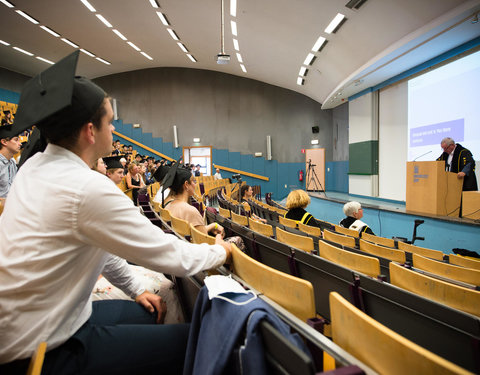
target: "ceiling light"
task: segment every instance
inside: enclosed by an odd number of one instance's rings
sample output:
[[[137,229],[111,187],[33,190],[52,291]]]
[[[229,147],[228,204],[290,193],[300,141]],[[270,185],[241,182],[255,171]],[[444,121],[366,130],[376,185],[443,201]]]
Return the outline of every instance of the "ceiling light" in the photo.
[[[157,14],[163,24],[163,25],[167,26],[171,26],[170,25],[166,17],[163,13],[158,11]]]
[[[39,24],[39,22],[35,19],[24,12],[20,10],[16,10],[17,13],[31,22],[35,24]]]
[[[148,59],[151,60],[153,60],[153,58],[149,56],[149,55],[144,52],[142,52],[140,53]]]
[[[306,67],[301,67],[299,72],[299,76],[303,76],[302,77],[306,75],[307,69]]]
[[[95,8],[86,0],[80,0],[85,6],[86,7],[92,12],[96,12]]]
[[[156,0],[150,0],[150,2],[153,8],[159,8],[158,4],[157,4]]]
[[[24,50],[17,47],[13,47],[13,49],[14,49],[25,54],[29,56],[33,56],[34,54]]]
[[[127,39],[123,34],[116,29],[111,30],[119,37],[123,40],[126,41]]]
[[[61,40],[73,47],[76,48],[80,47],[69,40],[65,38],[61,38]]]
[[[0,44],[2,44],[6,46],[9,46],[11,44],[9,43],[8,43],[2,40],[0,40]]]
[[[178,45],[183,52],[188,53],[188,51],[184,45],[183,43],[179,42],[177,42]]]
[[[301,77],[298,77],[297,80],[297,85],[303,85],[304,81],[305,80]]]
[[[317,139],[313,139],[315,140],[311,140],[311,144],[314,145],[318,145],[319,144],[319,140]]]
[[[231,26],[232,34],[235,36],[237,36],[237,26],[235,21],[231,21]]]
[[[200,142],[200,138],[193,138],[193,142],[198,143]]]
[[[96,14],[96,17],[100,19],[98,20],[101,20],[107,27],[111,28],[112,26],[102,15],[98,14]]]
[[[173,39],[177,41],[179,40],[179,39],[177,35],[173,29],[167,28],[167,30],[170,34]]]
[[[221,15],[220,36],[220,47],[221,47],[220,51],[215,57],[215,61],[219,64],[228,64],[230,60],[230,55],[225,53],[225,49],[224,44],[225,46],[224,37],[224,0],[221,0]]]
[[[330,23],[324,31],[329,34],[335,32],[338,26],[341,24],[345,17],[343,14],[339,13],[338,13]]]
[[[60,37],[60,35],[47,27],[43,25],[39,27],[46,31],[52,35],[56,37]]]
[[[306,58],[304,62],[304,65],[310,65],[314,57],[315,57],[314,54],[310,53],[309,53]]]
[[[197,62],[197,61],[191,54],[187,54],[187,55],[192,62]]]
[[[243,72],[246,73],[247,73],[247,71],[244,65],[242,64],[240,64],[240,66]]]
[[[324,43],[325,43],[326,40],[327,39],[323,37],[319,37],[314,45],[312,49],[312,51],[318,52]]]
[[[5,5],[10,8],[12,8],[15,6],[6,0],[0,0],[0,2],[1,2]]]
[[[42,61],[52,65],[55,63],[51,61],[46,59],[39,56],[36,57],[36,58]]]
[[[235,50],[239,51],[239,44],[237,39],[233,39],[233,42]]]
[[[243,61],[243,60],[240,53],[236,53],[237,59],[241,64]]]
[[[96,58],[97,60],[107,65],[111,65],[111,63],[101,58],[97,57]]]
[[[236,8],[237,4],[236,0],[230,0],[230,13],[232,17],[236,17]]]
[[[127,42],[127,44],[131,46],[131,47],[137,51],[141,51],[141,49],[137,47],[134,43],[130,42]]]
[[[80,51],[87,55],[91,57],[95,57],[96,56],[92,53],[82,48],[81,47]]]

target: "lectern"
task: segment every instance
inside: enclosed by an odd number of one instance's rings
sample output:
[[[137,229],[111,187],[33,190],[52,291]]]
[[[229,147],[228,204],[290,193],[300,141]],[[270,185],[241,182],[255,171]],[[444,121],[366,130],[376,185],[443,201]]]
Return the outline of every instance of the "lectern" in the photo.
[[[413,162],[407,162],[406,201],[406,210],[442,216],[449,216],[458,217],[460,211],[462,192],[463,179],[458,179],[456,173],[448,172],[445,171],[445,161],[417,161]]]

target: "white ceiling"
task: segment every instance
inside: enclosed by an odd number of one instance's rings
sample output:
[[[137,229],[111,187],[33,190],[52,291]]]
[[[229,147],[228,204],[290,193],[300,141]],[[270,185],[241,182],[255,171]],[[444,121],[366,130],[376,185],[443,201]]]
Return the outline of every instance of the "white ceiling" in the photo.
[[[157,0],[160,8],[154,9],[149,0],[90,0],[90,4],[96,9],[96,13],[89,11],[80,0],[12,0],[13,9],[0,3],[0,39],[12,45],[0,45],[0,66],[32,77],[50,65],[14,50],[13,45],[54,62],[75,49],[38,27],[44,25],[83,48],[112,63],[106,65],[82,53],[77,73],[92,78],[133,70],[158,67],[180,67],[213,70],[257,80],[299,92],[323,104],[323,108],[331,108],[342,103],[346,98],[480,35],[480,23],[472,24],[473,15],[480,10],[480,0],[367,0],[358,11],[344,7],[348,0],[237,0],[237,17],[230,16],[230,0],[225,0],[225,52],[232,56],[229,65],[217,65],[214,58],[220,51],[220,0]],[[302,86],[297,85],[297,77],[305,59],[319,36],[324,36],[328,41],[324,48],[318,52]],[[192,63],[171,37],[155,12],[162,11],[188,50],[199,61]],[[97,12],[102,15],[127,38],[154,59],[150,61],[123,41],[96,17]],[[242,72],[234,51],[230,20],[237,21],[239,47],[247,73]],[[325,34],[324,29],[337,13],[343,13],[347,19],[335,34]],[[22,10],[40,22],[37,26],[17,14],[14,10]]]

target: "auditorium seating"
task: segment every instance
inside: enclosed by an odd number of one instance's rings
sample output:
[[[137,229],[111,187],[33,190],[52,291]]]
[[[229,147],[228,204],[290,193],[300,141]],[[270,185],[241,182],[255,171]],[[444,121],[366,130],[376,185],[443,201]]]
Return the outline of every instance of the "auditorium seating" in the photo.
[[[278,218],[280,224],[291,228],[297,228],[297,222],[294,220],[286,218],[282,216],[279,216]]]
[[[392,260],[404,264],[406,261],[406,255],[404,251],[390,248],[379,245],[360,239],[359,243],[360,245],[360,250]]]
[[[383,237],[381,237],[367,233],[363,232],[365,233],[362,233],[361,238],[365,240],[375,244],[393,248],[395,248],[395,240]]]
[[[254,220],[249,220],[249,226],[252,230],[265,236],[272,237],[274,236],[273,229],[274,228],[270,225],[261,223],[261,222]]]
[[[313,238],[299,235],[288,232],[277,227],[276,232],[276,237],[278,241],[285,243],[289,245],[307,252],[313,252],[314,249]]]
[[[47,342],[40,342],[37,347],[30,361],[29,366],[27,370],[27,375],[40,375],[41,373],[45,355],[47,346]]]
[[[461,256],[453,254],[449,254],[451,255],[448,255],[449,263],[452,264],[461,266],[473,269],[480,270],[480,258],[478,261]]]
[[[231,212],[231,217],[232,221],[240,225],[247,226],[249,221],[247,216],[240,215],[233,212]]]
[[[356,246],[356,242],[354,237],[347,236],[342,234],[335,233],[331,231],[327,230],[323,230],[323,237],[327,240],[341,244],[345,246],[354,247]]]
[[[399,250],[408,251],[408,252],[418,254],[423,256],[426,257],[439,260],[443,260],[444,256],[443,252],[436,250],[421,247],[403,242],[398,242],[397,244]]]
[[[211,244],[211,245],[215,244],[215,237],[213,237],[200,231],[190,224],[190,226],[192,242],[197,244],[204,243]]]
[[[178,234],[183,237],[188,238],[192,235],[191,234],[190,224],[186,221],[171,215],[171,226],[174,231]]]
[[[218,209],[221,216],[228,218],[232,217],[231,216],[230,210],[220,207]]]
[[[303,232],[317,237],[321,237],[321,230],[320,228],[307,225],[306,225],[302,223],[298,223],[298,229]]]
[[[334,228],[335,232],[346,235],[352,237],[359,238],[359,232],[355,230],[342,227],[342,226],[334,224]]]

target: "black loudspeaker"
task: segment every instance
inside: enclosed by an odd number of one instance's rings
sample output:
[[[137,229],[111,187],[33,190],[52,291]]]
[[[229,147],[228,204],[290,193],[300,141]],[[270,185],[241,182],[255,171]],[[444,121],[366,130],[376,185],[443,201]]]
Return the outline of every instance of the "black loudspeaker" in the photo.
[[[319,133],[319,126],[313,126],[312,129],[312,133]]]

